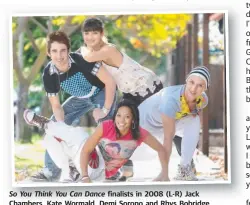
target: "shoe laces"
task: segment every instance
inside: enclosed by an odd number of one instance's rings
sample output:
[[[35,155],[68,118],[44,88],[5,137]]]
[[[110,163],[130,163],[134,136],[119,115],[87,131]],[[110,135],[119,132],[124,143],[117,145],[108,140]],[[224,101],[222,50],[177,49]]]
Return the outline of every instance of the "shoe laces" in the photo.
[[[43,129],[45,125],[45,124],[49,122],[49,119],[45,117],[35,114],[34,115],[34,116],[32,120],[32,123],[39,127]]]

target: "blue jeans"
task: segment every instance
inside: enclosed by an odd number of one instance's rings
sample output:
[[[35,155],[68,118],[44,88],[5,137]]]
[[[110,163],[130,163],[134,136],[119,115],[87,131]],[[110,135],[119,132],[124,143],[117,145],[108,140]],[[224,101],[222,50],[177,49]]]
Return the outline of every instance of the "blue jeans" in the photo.
[[[99,107],[99,108],[103,107],[105,100],[105,94],[104,89],[101,91],[96,95],[92,97],[88,98],[81,98],[73,97],[73,96],[69,98],[63,103],[62,107],[64,111],[65,116],[64,118],[64,122],[69,125],[75,125],[79,124],[80,120],[81,117],[85,114],[94,109]],[[45,158],[45,168],[51,173],[47,174],[44,171],[44,173],[47,178],[51,180],[58,178],[61,172],[61,171],[56,165],[51,158],[49,154],[46,149]],[[112,118],[116,105],[116,95],[113,104],[109,113],[104,119],[101,119],[101,121]],[[55,121],[55,117],[53,116],[50,118]]]

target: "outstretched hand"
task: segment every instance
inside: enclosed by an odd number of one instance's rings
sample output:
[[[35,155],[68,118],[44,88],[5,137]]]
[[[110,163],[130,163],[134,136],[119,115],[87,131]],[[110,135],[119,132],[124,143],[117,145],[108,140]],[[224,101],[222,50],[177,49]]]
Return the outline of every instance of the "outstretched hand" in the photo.
[[[97,123],[100,119],[101,119],[105,117],[106,117],[107,113],[106,115],[102,110],[103,109],[97,108],[95,109],[94,109],[93,113],[93,117]]]

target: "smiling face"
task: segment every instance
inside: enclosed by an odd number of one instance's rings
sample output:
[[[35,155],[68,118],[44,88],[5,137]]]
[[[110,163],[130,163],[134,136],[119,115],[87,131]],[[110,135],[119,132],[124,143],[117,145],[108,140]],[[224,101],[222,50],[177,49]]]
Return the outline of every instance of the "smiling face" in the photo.
[[[205,80],[198,76],[192,75],[187,79],[185,91],[185,96],[186,100],[190,102],[193,101],[203,93],[206,89],[206,84]]]
[[[63,72],[67,71],[69,63],[69,58],[68,56],[69,54],[67,46],[63,43],[61,43],[54,41],[56,42],[51,43],[51,45],[50,49],[48,53],[48,56],[51,58],[52,62],[58,69],[59,70]]]
[[[87,47],[95,49],[93,48],[95,48],[100,45],[101,42],[102,44],[102,39],[104,34],[102,33],[104,32],[96,31],[86,31],[82,32],[82,33],[84,41],[87,46]]]
[[[123,106],[119,108],[115,117],[115,124],[118,129],[122,135],[124,135],[128,133],[131,128],[132,123],[133,119],[133,116],[131,111],[129,107]]]

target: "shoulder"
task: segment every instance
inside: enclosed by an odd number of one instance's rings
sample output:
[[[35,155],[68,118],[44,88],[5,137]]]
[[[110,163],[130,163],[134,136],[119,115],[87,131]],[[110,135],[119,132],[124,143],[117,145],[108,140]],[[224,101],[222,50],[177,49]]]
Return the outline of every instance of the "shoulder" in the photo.
[[[181,94],[184,90],[184,85],[177,85],[175,86],[171,86],[167,87],[162,90],[162,95],[164,98],[165,100],[166,98],[179,101]]]
[[[139,145],[140,144],[146,139],[149,134],[149,132],[145,129],[141,127],[139,127],[140,132],[140,136],[138,140]]]
[[[159,107],[160,112],[166,115],[171,118],[175,118],[176,112],[178,112],[180,109],[180,97],[182,93],[183,86],[172,86],[165,88],[162,92],[161,99]]]
[[[149,133],[147,130],[141,127],[139,128],[141,136],[141,137],[145,138]]]
[[[72,52],[68,55],[74,60],[82,60],[83,58],[81,54],[82,53],[80,53],[76,51],[77,52]]]
[[[102,122],[102,124],[103,130],[108,131],[112,129],[115,129],[115,125],[113,121],[114,120],[106,120]]]
[[[179,93],[183,90],[181,89],[184,89],[184,85],[175,85],[173,86],[165,87],[163,90],[164,93],[170,95],[174,95],[175,93]]]
[[[68,55],[72,58],[73,62],[77,64],[77,66],[81,66],[81,68],[84,67],[85,69],[89,69],[87,68],[91,69],[95,67],[93,66],[97,63],[95,62],[89,62],[84,59],[81,53],[77,52],[72,52]]]
[[[202,96],[205,100],[208,100],[208,97],[206,93],[204,92],[203,91]]]
[[[50,62],[52,61],[48,62],[46,66],[44,67],[43,72],[44,73],[48,73],[49,71],[50,66],[51,67],[52,62]]]
[[[206,93],[204,92],[203,92],[199,100],[199,102],[197,102],[198,106],[199,108],[200,106],[200,110],[201,109],[205,108],[208,104],[208,97]]]
[[[113,53],[118,51],[116,47],[114,45],[110,44],[107,44],[103,46],[100,50],[103,52],[107,52],[110,53],[108,54]]]
[[[54,76],[53,74],[56,74],[57,72],[53,65],[52,64],[51,60],[50,63],[49,61],[45,67],[44,66],[43,73],[43,78],[49,78],[53,75]]]

